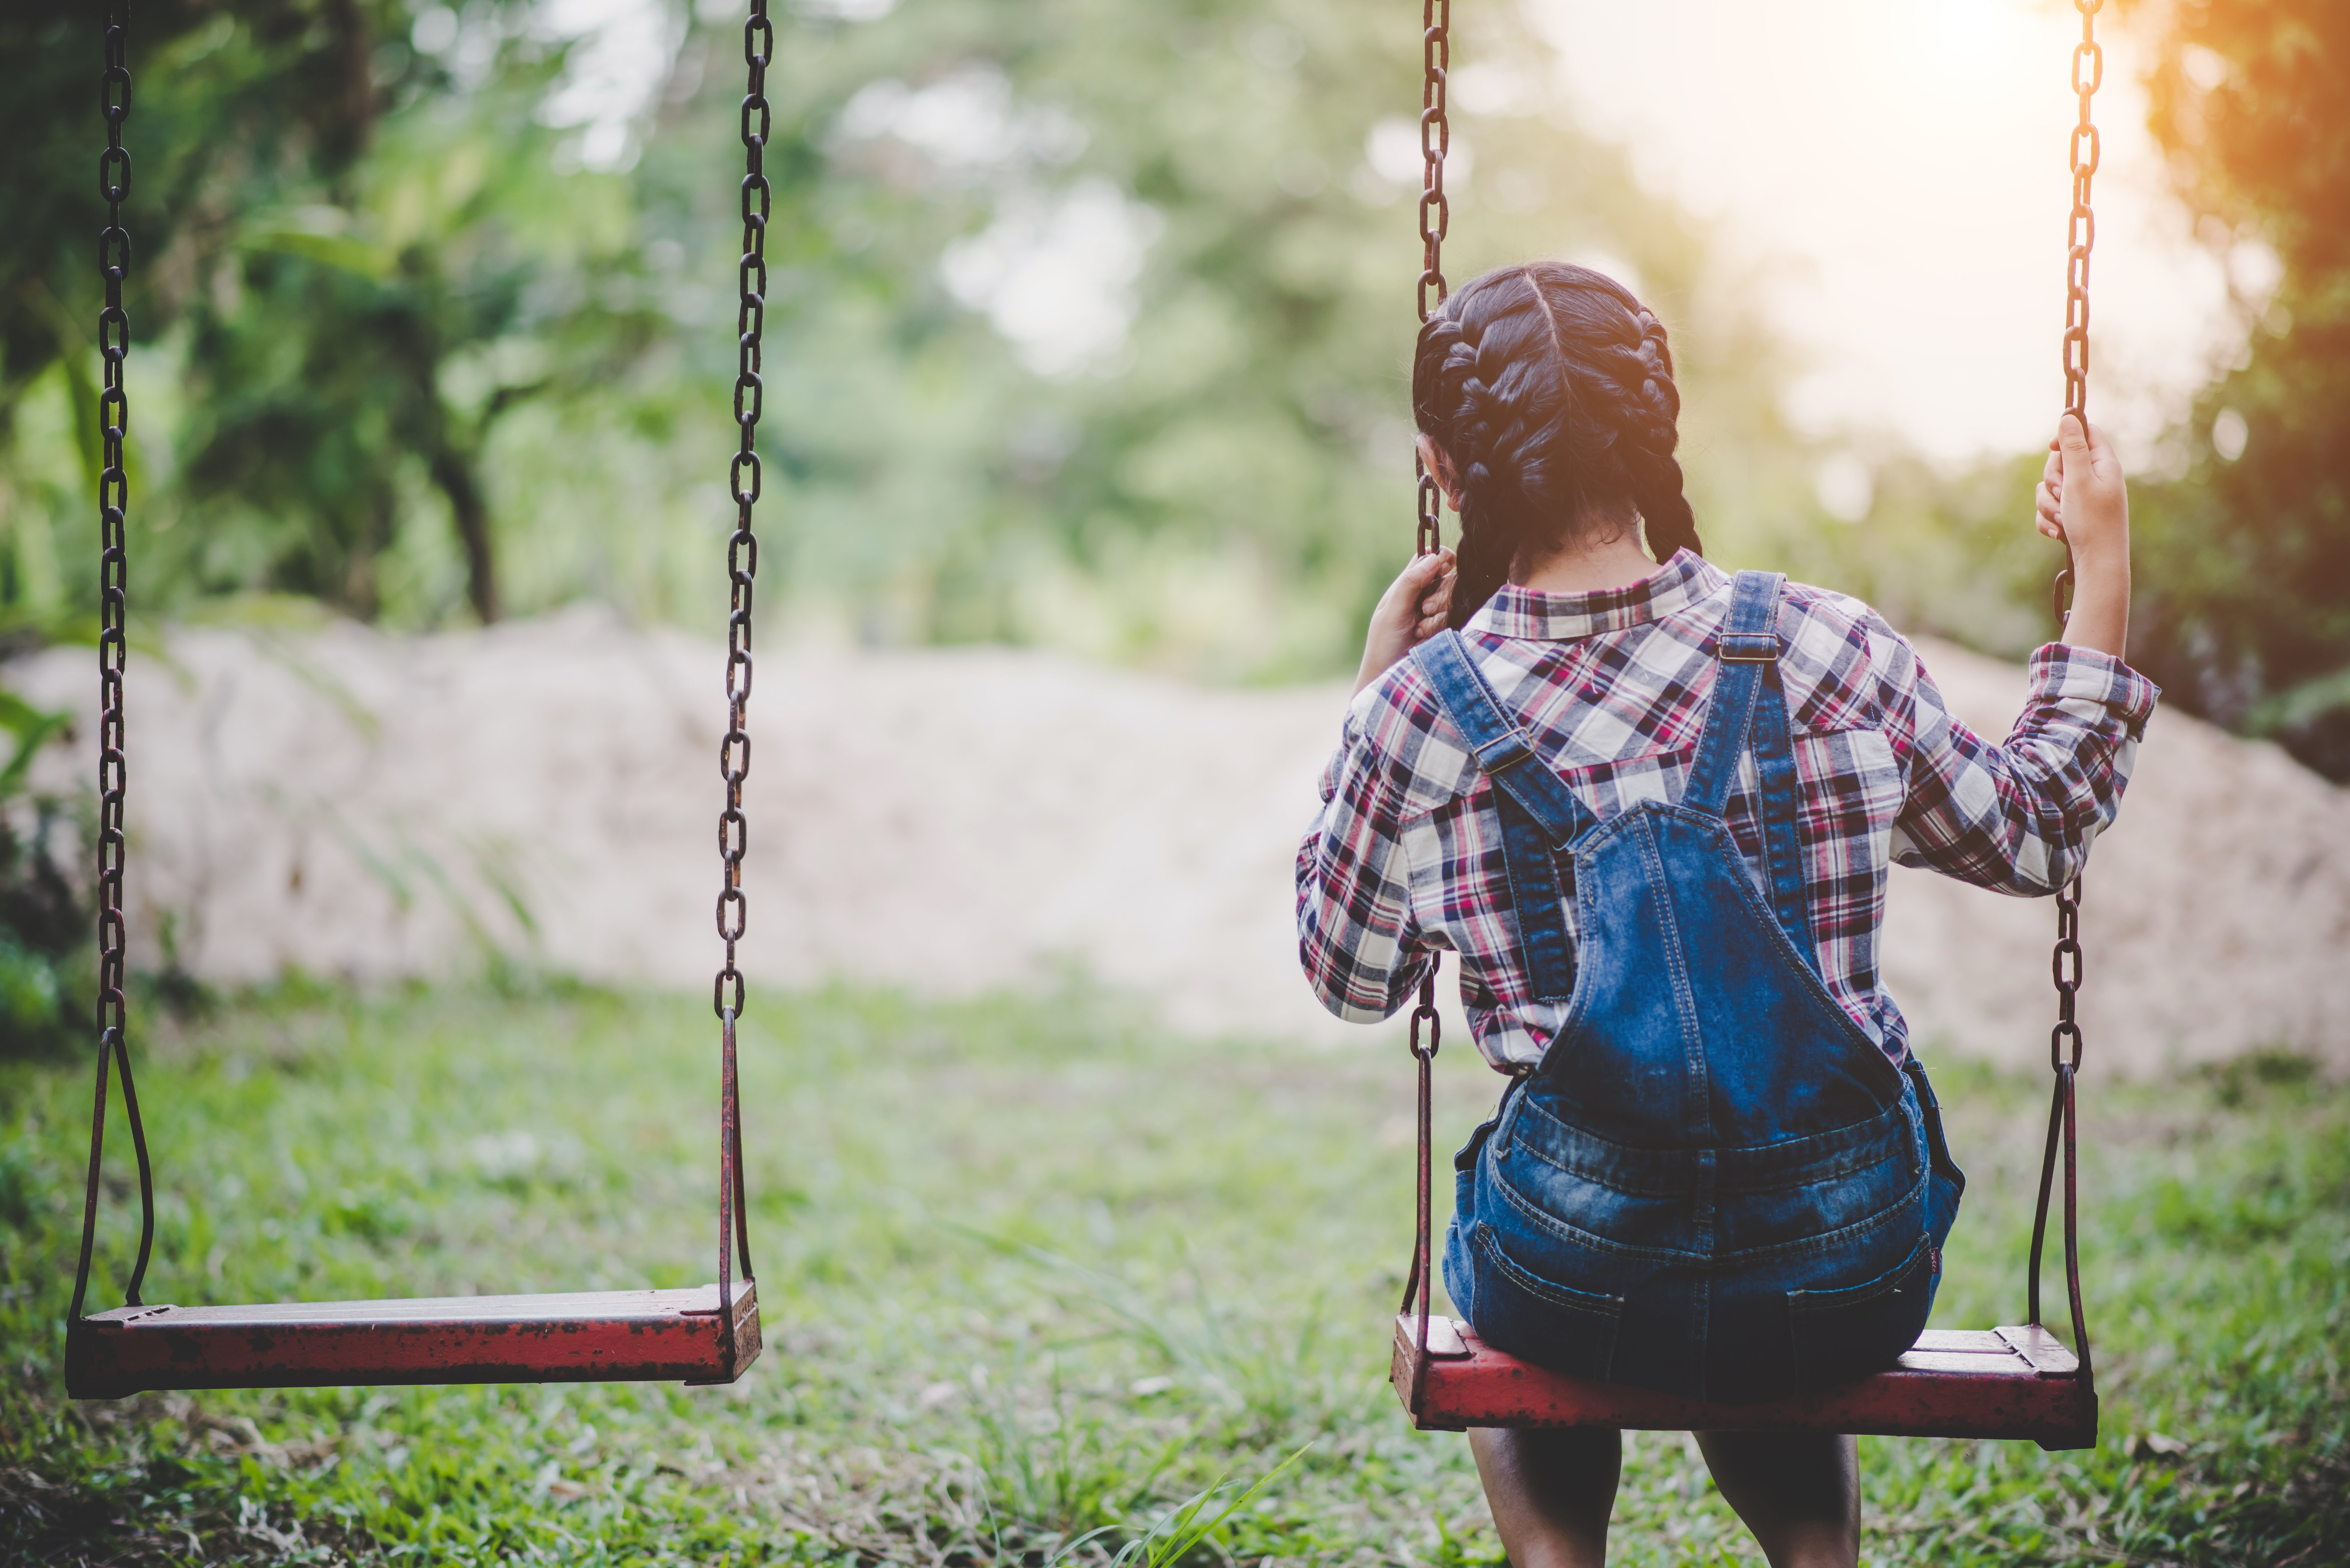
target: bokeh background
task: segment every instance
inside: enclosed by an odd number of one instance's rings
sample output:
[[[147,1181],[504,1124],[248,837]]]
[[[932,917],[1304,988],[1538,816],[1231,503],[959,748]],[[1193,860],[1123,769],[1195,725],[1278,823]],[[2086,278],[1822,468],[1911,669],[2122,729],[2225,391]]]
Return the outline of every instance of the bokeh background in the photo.
[[[0,9],[0,1557],[24,1561],[1501,1565],[1458,1438],[1415,1435],[1380,1379],[1409,1208],[1410,1081],[1399,1031],[1346,1029],[1322,1016],[1295,973],[1289,862],[1354,669],[1364,615],[1409,550],[1419,9],[1411,0],[777,0],[743,1039],[767,1360],[733,1389],[321,1390],[68,1403],[57,1379],[88,1132],[96,626],[98,7],[16,1]],[[726,493],[739,231],[741,16],[705,0],[138,0],[131,119],[130,871],[133,1046],[155,1143],[161,1206],[150,1299],[182,1303],[691,1284],[707,1276]],[[2085,1157],[2091,1317],[2106,1400],[2099,1448],[2077,1455],[1944,1442],[1865,1449],[1873,1561],[2324,1563],[2350,1558],[2350,12],[2338,0],[2107,0],[2090,405],[2132,469],[2137,580],[2131,659],[2165,690],[2121,820],[2088,877]],[[2003,730],[2022,692],[2021,658],[2054,630],[2029,495],[2061,398],[2067,76],[2080,16],[2068,0],[1456,0],[1448,272],[1561,255],[1615,273],[1671,326],[1685,394],[1682,458],[1709,555],[1862,595],[1902,628],[1980,728]],[[1885,963],[1974,1172],[1937,1326],[2012,1321],[2037,1168],[2053,915],[1900,872]],[[1617,1549],[1637,1563],[1742,1562],[1744,1536],[1676,1436],[1634,1440]],[[1206,1542],[1172,1553],[1167,1530],[1188,1499],[1304,1455]],[[119,1158],[101,1187],[98,1294],[105,1305],[137,1246],[136,1196]],[[1440,1059],[1439,1136],[1457,1141],[1493,1095],[1471,1053]]]
[[[1409,329],[1415,30],[1357,6],[811,3],[786,8],[776,73],[768,559],[777,625],[861,646],[1007,640],[1241,682],[1335,673],[1392,561],[1409,461],[1399,389]],[[634,619],[708,627],[730,385],[738,31],[723,9],[618,0],[444,6],[291,0],[250,5],[151,5],[138,18],[133,293],[140,605],[182,617],[242,595],[297,595],[384,628],[423,631],[600,599]],[[2059,385],[2050,321],[2060,319],[2070,8],[2003,0],[1878,8],[1833,0],[1779,15],[1721,3],[1632,8],[1541,0],[1461,10],[1451,274],[1536,253],[1612,265],[1677,328],[1699,513],[1720,554],[1812,572],[1982,649],[2014,652],[2044,630],[2043,558],[2006,524]],[[2282,4],[2215,7],[2142,2],[2106,16],[2095,395],[2143,473],[2141,659],[2187,710],[2268,734],[2338,777],[2324,682],[2345,659],[2326,599],[2343,582],[2325,368],[2343,255],[2330,12]],[[20,7],[6,24],[5,563],[0,594],[14,625],[61,630],[89,609],[90,92],[79,31]]]
[[[760,645],[846,654],[979,646],[1033,649],[1229,691],[1336,678],[1407,540],[1417,30],[1362,5],[808,0],[778,11]],[[593,605],[628,628],[713,637],[722,620],[735,253],[740,28],[727,9],[639,0],[272,1],[148,5],[134,33],[131,524],[135,613],[151,646],[203,625],[308,663],[321,628],[447,636]],[[1534,0],[1464,6],[1458,24],[1450,275],[1537,253],[1595,262],[1630,281],[1673,326],[1686,395],[1684,465],[1711,554],[1861,594],[1908,630],[2011,660],[2048,635],[2052,551],[2020,522],[2060,388],[2071,6],[2016,0],[1625,7]],[[2179,713],[2265,742],[2329,781],[2350,776],[2350,546],[2341,348],[2350,277],[2340,20],[2324,5],[2129,2],[2106,13],[2093,402],[2135,469],[2139,598],[2131,653]],[[92,125],[87,30],[35,7],[0,22],[0,126],[7,149],[0,281],[0,618],[14,653],[88,642],[95,595]],[[56,656],[16,664],[1,961],[12,1031],[78,1016],[87,761],[67,751],[89,685]],[[346,945],[399,947],[385,920],[455,920],[495,958],[625,974],[532,934],[569,897],[522,823],[485,820],[464,850],[422,845],[424,817],[495,811],[439,784],[393,826],[362,821],[342,866],[391,909]],[[246,983],[289,966],[367,978],[387,967],[309,942],[317,917],[277,898],[286,940],[234,961],[204,956],[212,885],[173,863],[236,861],[160,816],[207,753],[158,740],[161,794],[133,790],[143,968]],[[293,751],[240,753],[276,800],[334,795],[299,759],[381,737],[315,669]],[[912,697],[764,751],[764,763],[924,722]],[[295,892],[317,810],[275,824]],[[395,679],[378,699],[432,731],[432,693]],[[192,689],[163,660],[141,714],[155,723]],[[673,723],[714,723],[715,704],[681,691]]]

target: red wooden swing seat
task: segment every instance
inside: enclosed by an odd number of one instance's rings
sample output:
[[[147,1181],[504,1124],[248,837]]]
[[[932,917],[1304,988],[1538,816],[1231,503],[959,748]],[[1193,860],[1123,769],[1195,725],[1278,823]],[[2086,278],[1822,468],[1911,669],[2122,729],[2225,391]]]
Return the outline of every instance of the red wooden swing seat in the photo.
[[[80,1253],[68,1323],[66,1386],[72,1398],[119,1398],[144,1391],[459,1383],[678,1380],[691,1384],[732,1383],[755,1361],[762,1348],[761,1324],[747,1240],[734,1012],[722,1009],[718,1281],[685,1289],[190,1306],[142,1303],[139,1293],[151,1251],[155,1220],[151,1168],[127,1052],[118,1028],[105,1031],[100,1046]],[[85,1314],[82,1309],[92,1265],[110,1064],[118,1064],[139,1171],[142,1231],[123,1307]]]
[[[1423,1430],[1459,1430],[1472,1427],[1596,1428],[1677,1430],[1817,1430],[1875,1435],[2033,1439],[2049,1450],[2095,1447],[2097,1421],[2097,1397],[2074,1354],[2043,1326],[2004,1326],[1987,1331],[1927,1331],[1895,1367],[1856,1383],[1762,1405],[1711,1404],[1627,1386],[1590,1382],[1536,1366],[1485,1345],[1467,1324],[1441,1316],[1430,1319],[1426,1376],[1414,1425]],[[1390,1379],[1409,1407],[1418,1362],[1415,1314],[1398,1315]]]
[[[721,1288],[714,1283],[686,1289],[179,1307],[171,1305],[125,1306],[77,1320],[70,1333],[66,1383],[72,1397],[120,1397],[148,1390],[453,1383],[680,1380],[691,1384],[732,1383],[758,1357],[762,1345],[755,1285],[747,1280],[732,1293],[731,1331],[722,1326]]]

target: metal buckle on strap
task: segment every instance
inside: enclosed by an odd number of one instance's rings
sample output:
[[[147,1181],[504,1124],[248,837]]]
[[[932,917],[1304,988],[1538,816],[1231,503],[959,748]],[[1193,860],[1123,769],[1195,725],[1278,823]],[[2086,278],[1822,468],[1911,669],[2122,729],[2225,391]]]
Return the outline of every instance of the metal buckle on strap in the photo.
[[[1531,747],[1517,734],[1507,734],[1475,750],[1481,770],[1490,776],[1515,766],[1530,759],[1534,754]]]
[[[1780,651],[1776,636],[1769,633],[1751,634],[1723,633],[1719,639],[1718,659],[1724,663],[1772,663],[1778,659]]]

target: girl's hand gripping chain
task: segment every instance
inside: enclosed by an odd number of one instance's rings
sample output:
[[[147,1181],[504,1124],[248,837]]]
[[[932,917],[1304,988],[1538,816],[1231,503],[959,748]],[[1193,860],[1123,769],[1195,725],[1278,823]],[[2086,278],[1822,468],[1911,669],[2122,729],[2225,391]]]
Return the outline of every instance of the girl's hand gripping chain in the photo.
[[[2037,526],[2043,535],[2070,545],[2074,580],[2072,612],[2063,635],[2065,642],[2122,658],[2126,651],[2130,589],[2127,493],[2121,464],[2105,431],[2068,413],[2062,418],[2036,494]]]
[[[1419,644],[1447,625],[1456,575],[1454,552],[1448,547],[1415,557],[1388,587],[1372,614],[1355,691],[1359,693]]]

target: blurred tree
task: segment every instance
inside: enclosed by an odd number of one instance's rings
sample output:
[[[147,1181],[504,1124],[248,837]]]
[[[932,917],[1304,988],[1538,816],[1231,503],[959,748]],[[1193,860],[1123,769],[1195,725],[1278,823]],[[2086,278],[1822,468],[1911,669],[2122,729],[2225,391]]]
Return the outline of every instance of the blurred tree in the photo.
[[[2194,463],[2181,482],[2146,489],[2141,507],[2143,607],[2133,636],[2133,658],[2165,684],[2168,697],[2227,725],[2273,735],[2304,762],[2336,780],[2350,780],[2350,8],[2334,0],[2138,0],[2137,10],[2158,36],[2160,63],[2152,78],[2152,130],[2172,156],[2174,183],[2219,249],[2265,244],[2282,265],[2281,283],[2257,310],[2247,362],[2207,389],[2193,414]]]
[[[501,615],[500,568],[483,455],[498,420],[526,400],[586,387],[620,370],[663,327],[623,294],[636,264],[636,237],[620,181],[556,182],[547,166],[557,135],[534,117],[556,61],[517,64],[454,103],[422,95],[380,118],[365,158],[311,185],[280,182],[270,203],[250,205],[195,264],[211,276],[189,305],[188,385],[192,401],[178,452],[190,502],[216,519],[234,514],[246,526],[203,531],[207,541],[232,541],[192,563],[198,579],[226,586],[251,582],[257,566],[270,587],[311,594],[369,619],[381,607],[376,565],[393,542],[405,473],[420,473],[443,498],[463,557],[467,598],[484,623]],[[238,558],[255,541],[266,541],[265,563]]]
[[[348,3],[326,10],[317,0],[260,0],[244,8],[243,47],[221,52],[241,31],[203,0],[156,0],[140,6],[133,33],[133,202],[139,225],[132,278],[147,314],[176,304],[186,293],[184,274],[159,287],[157,263],[194,210],[192,187],[215,164],[277,157],[289,139],[312,138],[346,158],[363,140],[376,103],[364,53],[354,49]],[[0,12],[0,131],[11,151],[3,176],[10,222],[0,227],[0,417],[70,345],[87,347],[97,295],[94,241],[106,212],[96,187],[96,151],[105,143],[97,97],[102,14],[53,4]],[[253,100],[253,111],[240,119],[229,107],[243,98]],[[232,142],[260,140],[232,154]]]
[[[779,10],[771,145],[765,528],[795,612],[880,641],[1012,639],[1250,679],[1343,669],[1362,613],[1411,539],[1407,370],[1415,325],[1418,26],[1336,0],[800,0]],[[639,160],[580,170],[579,136],[559,122],[573,47],[527,0],[445,8],[424,0],[180,0],[140,14],[135,414],[141,606],[255,587],[313,595],[353,613],[432,625],[463,595],[482,618],[594,594],[640,615],[707,614],[730,422],[741,77],[739,18],[658,0],[665,84],[637,114]],[[1806,454],[1778,417],[1776,352],[1707,234],[1632,180],[1625,156],[1573,129],[1546,50],[1511,5],[1464,10],[1454,64],[1451,278],[1531,254],[1569,254],[1623,273],[1673,324],[1688,401],[1690,483],[1710,545],[1725,558],[1787,563],[1815,519]],[[0,97],[38,155],[11,160],[0,196],[36,218],[10,234],[5,399],[24,411],[0,487],[0,597],[87,603],[87,480],[46,460],[87,422],[95,39],[51,16],[0,33]]]
[[[365,618],[380,608],[375,564],[390,543],[406,472],[417,468],[443,497],[465,559],[468,597],[483,620],[499,614],[497,560],[480,453],[497,419],[526,397],[601,378],[643,346],[646,322],[595,283],[627,267],[630,224],[610,206],[626,189],[548,191],[545,166],[556,135],[533,114],[563,61],[562,43],[533,33],[525,0],[471,5],[453,39],[468,47],[463,67],[409,46],[412,15],[405,0],[181,0],[140,7],[133,29],[132,327],[140,345],[182,358],[184,413],[160,452],[157,360],[142,355],[131,406],[146,466],[178,486],[145,489],[134,512],[148,596],[261,588],[310,594]],[[97,36],[95,13],[50,10],[0,19],[0,127],[15,149],[0,194],[13,217],[0,243],[0,441],[28,389],[61,373],[88,465],[94,275]],[[27,553],[22,527],[9,527],[13,556]]]
[[[906,0],[877,21],[802,12],[785,97],[819,167],[823,194],[795,214],[825,231],[830,293],[801,306],[771,383],[777,439],[797,454],[787,493],[802,571],[820,583],[854,584],[888,636],[1038,640],[1254,679],[1327,671],[1346,662],[1362,612],[1411,545],[1409,361],[1414,336],[1419,35],[1416,21],[1334,0],[1193,0],[1141,7],[1109,0]],[[1692,494],[1718,554],[1773,556],[1814,517],[1806,460],[1777,415],[1778,365],[1742,284],[1681,213],[1638,186],[1621,152],[1580,135],[1558,101],[1551,55],[1512,5],[1464,9],[1455,53],[1450,277],[1534,254],[1572,254],[1625,275],[1673,324],[1690,407]],[[955,414],[879,369],[885,345],[844,354],[838,334],[882,275],[900,355],[985,396]],[[928,468],[932,440],[986,483],[961,496]],[[1019,363],[1014,375],[956,323],[968,311],[991,321]]]
[[[198,258],[217,245],[237,212],[289,165],[346,166],[363,146],[381,102],[364,43],[367,26],[353,0],[258,0],[234,19],[203,0],[165,0],[139,7],[132,34],[133,106],[128,138],[134,171],[129,221],[134,246],[128,307],[140,353],[132,389],[133,530],[151,532],[158,497],[149,489],[163,399],[150,353],[195,293]],[[105,212],[96,191],[94,151],[104,137],[97,109],[100,13],[54,5],[15,9],[0,18],[0,133],[12,150],[0,185],[11,223],[0,227],[0,442],[11,445],[0,514],[8,538],[0,581],[11,611],[46,618],[94,601],[94,569],[82,566],[95,546],[94,317],[99,299],[93,245]],[[70,421],[83,472],[61,472],[16,438],[26,397],[50,381]],[[64,599],[54,558],[63,554],[88,587]]]

